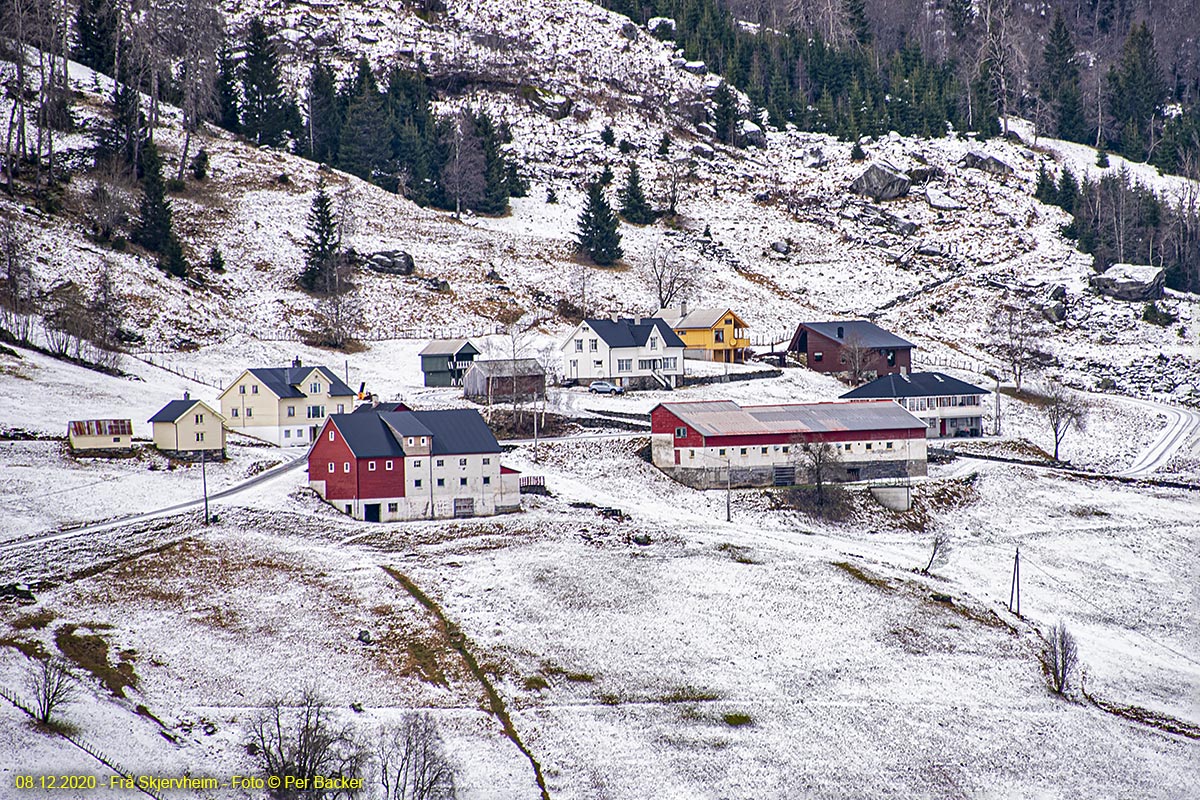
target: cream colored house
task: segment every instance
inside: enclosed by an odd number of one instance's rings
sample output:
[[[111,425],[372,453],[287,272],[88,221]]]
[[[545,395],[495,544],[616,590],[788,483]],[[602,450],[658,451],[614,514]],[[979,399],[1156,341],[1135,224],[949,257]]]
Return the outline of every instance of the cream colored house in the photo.
[[[290,367],[247,369],[219,397],[221,412],[227,428],[281,446],[308,446],[316,437],[328,415],[352,412],[357,395],[326,366],[304,366],[297,358]]]
[[[212,460],[223,459],[225,455],[225,430],[223,417],[201,400],[192,400],[185,391],[183,400],[172,400],[149,420],[153,426],[153,439],[156,447],[162,452],[177,458],[192,459],[206,458]]]
[[[68,426],[68,440],[71,451],[79,453],[111,451],[132,452],[132,424],[130,419],[105,419],[103,420],[89,420],[71,421]]]

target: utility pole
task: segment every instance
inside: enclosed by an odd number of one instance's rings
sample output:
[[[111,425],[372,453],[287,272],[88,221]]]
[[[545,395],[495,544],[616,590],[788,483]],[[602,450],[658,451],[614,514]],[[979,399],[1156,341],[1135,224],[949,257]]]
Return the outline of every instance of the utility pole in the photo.
[[[533,416],[533,436],[534,440],[533,449],[533,459],[535,463],[538,463],[538,413],[535,405]]]
[[[207,448],[201,449],[202,457],[202,487],[204,502],[204,525],[209,525],[210,520],[208,500],[206,476],[206,462]]]
[[[731,460],[727,457],[727,487],[726,508],[727,516],[726,521],[731,523]]]
[[[1019,553],[1019,546],[1015,552],[1012,582],[1010,592],[1010,598],[1009,611],[1020,616],[1020,591],[1019,582],[1020,576]]]

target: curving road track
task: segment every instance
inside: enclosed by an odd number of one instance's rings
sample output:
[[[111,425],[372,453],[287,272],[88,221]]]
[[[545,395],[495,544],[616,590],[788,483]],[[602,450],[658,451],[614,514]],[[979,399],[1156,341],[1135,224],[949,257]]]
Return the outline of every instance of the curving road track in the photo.
[[[1186,408],[1149,401],[1130,398],[1116,398],[1123,401],[1143,408],[1151,412],[1165,415],[1168,421],[1166,426],[1155,441],[1136,457],[1128,468],[1115,474],[1121,477],[1145,477],[1165,466],[1178,452],[1193,440],[1200,444],[1200,412]]]

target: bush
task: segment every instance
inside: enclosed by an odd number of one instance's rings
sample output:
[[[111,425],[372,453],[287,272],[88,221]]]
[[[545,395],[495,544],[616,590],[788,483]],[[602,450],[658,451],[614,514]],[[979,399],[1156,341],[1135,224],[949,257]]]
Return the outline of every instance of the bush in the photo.
[[[171,178],[166,180],[166,187],[169,192],[182,192],[186,187],[185,182],[177,178]]]
[[[618,146],[619,152],[623,154],[628,154],[634,150],[634,146],[631,142],[626,139],[622,139]]]
[[[190,163],[190,167],[193,177],[197,180],[201,181],[206,179],[209,159],[206,149],[201,148],[192,159]]]
[[[1166,327],[1178,320],[1177,316],[1164,309],[1160,309],[1155,302],[1149,302],[1144,305],[1142,316],[1142,320],[1154,325],[1161,327]]]
[[[859,162],[865,160],[866,154],[860,143],[856,140],[851,151],[850,157],[852,161]]]
[[[829,521],[838,521],[846,519],[850,514],[852,509],[848,494],[842,486],[837,484],[825,484],[820,495],[814,486],[807,485],[790,487],[786,492],[785,499],[787,506],[805,515]]]
[[[601,133],[600,138],[603,144],[611,147],[615,141],[615,135],[610,125],[606,125]]]

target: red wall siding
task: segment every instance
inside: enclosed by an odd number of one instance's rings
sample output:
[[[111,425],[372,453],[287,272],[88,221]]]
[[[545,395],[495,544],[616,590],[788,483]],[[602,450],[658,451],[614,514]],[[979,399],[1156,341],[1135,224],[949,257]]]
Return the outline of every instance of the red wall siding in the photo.
[[[847,371],[847,365],[841,363],[843,344],[834,339],[830,339],[809,329],[807,339],[807,363],[809,369],[824,373],[835,373]],[[888,365],[885,355],[874,349],[863,371],[875,371],[880,376],[888,374],[901,374],[902,368],[904,372],[911,372],[911,347],[895,348],[895,365]],[[816,352],[822,353],[822,362],[815,362],[813,357]]]
[[[846,442],[915,439],[923,439],[926,435],[926,429],[922,427],[907,429],[894,429],[863,431],[838,431],[821,434],[800,434],[803,441]],[[797,436],[793,434],[763,434],[757,435],[717,436],[707,437],[700,446],[715,447],[747,447],[790,444]]]
[[[356,499],[357,467],[355,458],[332,420],[327,420],[311,450],[308,458],[309,480],[322,480],[326,482],[326,499],[331,500]],[[350,462],[350,472],[345,474],[343,467],[346,462]],[[327,467],[331,461],[335,465],[332,474]],[[334,433],[334,441],[329,441],[329,431]]]
[[[358,490],[360,499],[389,498],[401,497],[405,495],[404,466],[404,458],[393,457],[389,459],[383,458],[359,459],[357,464]],[[385,470],[386,462],[390,460],[394,464],[391,472]],[[373,473],[369,468],[369,462],[375,462],[376,468]]]
[[[704,440],[701,435],[664,407],[657,407],[651,413],[652,433],[659,434],[674,434],[677,427],[686,427],[688,436],[681,438],[674,438],[674,447],[687,447],[698,448],[704,446]]]

